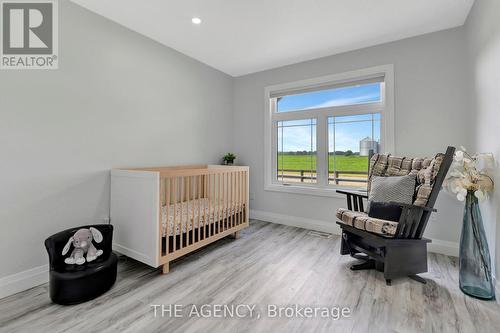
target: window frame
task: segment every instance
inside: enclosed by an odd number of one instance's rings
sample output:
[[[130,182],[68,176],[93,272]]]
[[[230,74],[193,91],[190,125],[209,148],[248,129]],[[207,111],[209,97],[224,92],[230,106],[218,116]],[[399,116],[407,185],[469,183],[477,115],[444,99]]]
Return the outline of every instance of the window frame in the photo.
[[[355,187],[328,184],[328,117],[337,116],[346,116],[360,114],[381,113],[380,151],[394,153],[394,73],[393,64],[385,65],[298,81],[265,87],[265,131],[264,150],[265,154],[264,189],[268,191],[276,191],[311,195],[337,197],[336,189],[360,189]],[[316,155],[317,183],[313,184],[303,183],[285,183],[277,181],[277,122],[281,121],[307,119],[316,118]],[[277,112],[276,99],[272,96],[278,92],[282,94],[291,93],[300,89],[313,89],[317,86],[319,91],[324,86],[353,84],[381,76],[385,77],[381,92],[381,101],[377,102],[309,109],[284,112]]]

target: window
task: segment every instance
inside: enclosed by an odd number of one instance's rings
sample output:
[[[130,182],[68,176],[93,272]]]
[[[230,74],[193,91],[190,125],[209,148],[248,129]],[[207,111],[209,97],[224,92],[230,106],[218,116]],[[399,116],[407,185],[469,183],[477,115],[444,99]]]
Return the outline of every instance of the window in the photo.
[[[392,66],[385,66],[298,82],[274,86],[266,88],[266,189],[320,195],[333,195],[336,188],[366,189],[367,181],[369,154],[381,151],[393,151],[393,107]]]
[[[278,121],[277,126],[277,180],[284,183],[297,182],[316,183],[316,135],[316,119],[305,119],[303,120]]]
[[[336,116],[328,117],[328,168],[329,172],[328,183],[331,184],[355,187],[365,187],[367,182],[369,155],[378,152],[380,144],[380,125],[381,117],[380,113],[373,113],[351,116]]]

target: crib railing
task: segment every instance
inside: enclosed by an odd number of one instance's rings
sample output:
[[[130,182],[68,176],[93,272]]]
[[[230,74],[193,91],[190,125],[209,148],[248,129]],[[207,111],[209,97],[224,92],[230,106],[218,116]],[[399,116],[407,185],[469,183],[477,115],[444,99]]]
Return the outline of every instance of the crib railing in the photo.
[[[248,184],[249,168],[244,166],[195,166],[179,168],[164,168],[156,170],[160,172],[160,201],[159,218],[160,256],[162,264],[167,263],[172,260],[214,241],[232,234],[237,238],[240,230],[248,226],[249,216],[249,189]],[[163,221],[166,221],[165,229]],[[173,220],[172,226],[170,220]]]

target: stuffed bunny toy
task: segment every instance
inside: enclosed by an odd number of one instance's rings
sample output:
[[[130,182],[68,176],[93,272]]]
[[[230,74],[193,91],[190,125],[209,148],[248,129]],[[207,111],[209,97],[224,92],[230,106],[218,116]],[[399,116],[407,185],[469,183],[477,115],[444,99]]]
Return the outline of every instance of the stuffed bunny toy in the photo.
[[[71,237],[69,239],[62,252],[62,255],[66,255],[69,250],[72,244],[74,248],[70,256],[64,260],[66,264],[74,264],[81,265],[86,262],[90,262],[94,260],[104,252],[96,249],[92,242],[94,239],[98,244],[104,239],[100,231],[95,228],[91,227],[88,229],[80,229]],[[84,258],[86,253],[86,259]]]

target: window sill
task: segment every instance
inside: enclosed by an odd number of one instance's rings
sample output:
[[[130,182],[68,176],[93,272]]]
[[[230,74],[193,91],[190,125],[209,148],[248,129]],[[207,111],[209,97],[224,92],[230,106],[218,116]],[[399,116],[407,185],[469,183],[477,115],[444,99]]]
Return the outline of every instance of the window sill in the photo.
[[[360,190],[360,188],[350,187],[345,186],[331,187],[326,188],[324,187],[317,187],[307,186],[293,185],[271,184],[266,184],[264,188],[267,191],[281,192],[313,196],[328,197],[345,199],[345,195],[337,193],[336,190]]]

